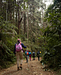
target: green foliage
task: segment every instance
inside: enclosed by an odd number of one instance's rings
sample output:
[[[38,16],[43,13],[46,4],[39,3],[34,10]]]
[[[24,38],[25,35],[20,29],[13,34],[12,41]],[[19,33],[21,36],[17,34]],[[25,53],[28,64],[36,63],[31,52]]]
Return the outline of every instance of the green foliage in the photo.
[[[14,30],[18,28],[17,27],[10,23],[5,21],[1,21],[3,22],[0,22],[1,33],[4,34],[16,34],[18,33]]]
[[[14,55],[12,50],[10,50],[10,48],[5,44],[3,43],[5,42],[0,41],[0,56],[1,54],[0,59],[0,66],[5,68],[9,66],[8,65],[14,62],[15,60]],[[8,62],[9,62],[9,63],[8,64]]]
[[[43,55],[43,59],[45,64],[47,63],[49,67],[55,67],[53,68],[57,67],[55,68],[59,67],[59,66],[61,63],[60,59],[61,60],[60,56],[61,58],[61,52],[60,54],[61,48],[61,40],[58,33],[54,31],[57,29],[52,30],[47,27],[47,30],[45,32],[48,34],[45,35],[44,33],[45,37],[45,41],[46,43],[44,47],[45,47],[44,53],[45,52]],[[49,32],[50,33],[48,33],[48,32]],[[53,60],[55,61],[52,61]],[[55,62],[56,62],[56,63],[55,64]]]
[[[61,60],[60,62],[61,58],[61,14],[60,16],[61,12],[60,11],[61,3],[56,4],[58,3],[56,3],[54,4],[48,8],[46,16],[46,19],[44,20],[49,20],[47,21],[51,24],[50,25],[46,27],[44,31],[44,35],[42,35],[46,38],[45,39],[44,51],[42,63],[43,61],[45,64],[49,64],[47,65],[52,68],[53,67],[56,71],[58,67],[59,68],[61,64]],[[57,0],[55,0],[55,1],[56,1]],[[50,9],[51,9],[51,10],[50,11]],[[53,11],[53,9],[54,9],[54,10]]]
[[[13,24],[9,22],[1,21],[0,24],[0,30],[1,28],[0,35],[0,56],[1,54],[0,59],[0,65],[2,68],[6,68],[7,67],[12,63],[14,63],[15,59],[14,52],[14,45],[16,41],[15,37],[14,39],[15,34],[16,34],[18,33],[14,30],[18,28],[17,27],[13,25]]]

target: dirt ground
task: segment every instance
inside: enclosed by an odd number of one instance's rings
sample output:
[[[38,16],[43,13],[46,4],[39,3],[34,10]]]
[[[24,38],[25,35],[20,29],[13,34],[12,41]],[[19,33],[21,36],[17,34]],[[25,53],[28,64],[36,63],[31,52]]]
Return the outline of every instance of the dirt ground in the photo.
[[[41,63],[40,64],[40,60],[39,62],[37,58],[36,57],[34,61],[33,58],[30,62],[30,59],[28,63],[26,63],[26,60],[23,60],[23,69],[18,71],[17,70],[17,65],[15,65],[6,69],[0,71],[0,75],[56,75],[55,72],[54,72],[49,69],[46,71],[44,71],[46,70],[41,67],[43,67]],[[41,58],[40,59],[41,61]]]

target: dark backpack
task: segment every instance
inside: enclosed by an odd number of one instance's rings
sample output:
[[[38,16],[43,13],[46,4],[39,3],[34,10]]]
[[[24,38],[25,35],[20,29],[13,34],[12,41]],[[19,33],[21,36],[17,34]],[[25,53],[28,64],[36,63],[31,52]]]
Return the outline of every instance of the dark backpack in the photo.
[[[35,56],[35,52],[33,52],[33,56]]]
[[[39,52],[37,52],[37,56],[39,56]]]

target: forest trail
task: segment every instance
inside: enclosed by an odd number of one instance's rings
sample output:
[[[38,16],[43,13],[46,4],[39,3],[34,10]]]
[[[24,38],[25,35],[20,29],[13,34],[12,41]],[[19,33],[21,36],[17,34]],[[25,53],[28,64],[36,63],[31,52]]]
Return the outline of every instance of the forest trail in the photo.
[[[6,69],[0,71],[0,75],[57,75],[55,73],[50,70],[49,72],[49,70],[45,71],[44,70],[42,67],[43,67],[41,63],[40,64],[40,60],[39,62],[37,58],[36,57],[34,61],[33,58],[30,62],[30,59],[28,63],[26,63],[26,60],[23,60],[23,69],[18,71],[17,70],[17,65],[15,65]],[[40,59],[41,61],[41,58]]]

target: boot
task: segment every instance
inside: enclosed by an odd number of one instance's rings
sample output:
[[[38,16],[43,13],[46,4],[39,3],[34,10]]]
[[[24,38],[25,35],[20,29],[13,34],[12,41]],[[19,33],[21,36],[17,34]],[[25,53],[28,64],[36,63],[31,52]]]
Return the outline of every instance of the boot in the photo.
[[[19,72],[19,67],[17,69]]]
[[[22,71],[22,64],[20,64],[20,67]]]

